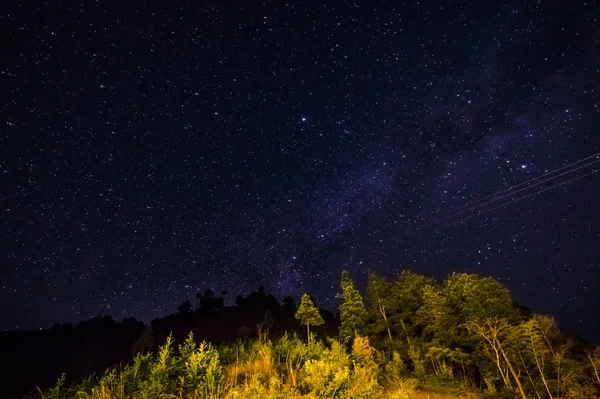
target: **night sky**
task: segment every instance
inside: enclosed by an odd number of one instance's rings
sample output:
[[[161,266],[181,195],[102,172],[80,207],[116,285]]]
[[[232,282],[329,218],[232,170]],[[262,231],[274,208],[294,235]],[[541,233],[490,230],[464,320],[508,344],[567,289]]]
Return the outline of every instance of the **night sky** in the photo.
[[[346,268],[361,285],[369,268],[390,277],[407,268],[442,280],[455,270],[492,276],[507,286],[520,304],[557,317],[560,326],[600,342],[600,155],[600,4],[596,1],[514,1],[510,2],[424,1],[420,2],[214,1],[94,1],[1,2],[0,24],[0,330],[44,329],[57,322],[78,321],[102,314],[147,320],[174,312],[179,302],[209,288],[230,291],[229,301],[262,285],[279,298],[312,292],[320,305],[335,310],[340,271]]]

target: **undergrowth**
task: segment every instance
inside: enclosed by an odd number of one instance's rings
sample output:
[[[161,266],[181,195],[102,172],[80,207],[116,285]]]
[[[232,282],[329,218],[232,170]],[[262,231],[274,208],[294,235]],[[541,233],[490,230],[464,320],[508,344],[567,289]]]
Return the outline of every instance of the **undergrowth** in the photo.
[[[351,345],[333,339],[323,342],[315,339],[305,342],[294,336],[286,335],[275,341],[262,337],[254,341],[240,341],[217,348],[204,342],[197,343],[191,333],[181,345],[176,346],[170,336],[156,353],[138,354],[131,363],[107,370],[103,375],[90,377],[78,383],[67,385],[63,375],[54,387],[39,392],[42,399],[105,399],[128,398],[142,399],[161,398],[200,399],[301,399],[343,399],[397,399],[428,398],[419,394],[417,380],[404,377],[404,366],[396,353],[384,366],[380,360],[386,356],[375,350],[366,337],[356,336]]]

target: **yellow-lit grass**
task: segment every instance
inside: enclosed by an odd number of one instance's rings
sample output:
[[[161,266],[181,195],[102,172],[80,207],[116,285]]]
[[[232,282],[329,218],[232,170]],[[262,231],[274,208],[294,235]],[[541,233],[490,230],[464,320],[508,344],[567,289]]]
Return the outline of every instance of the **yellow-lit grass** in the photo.
[[[420,392],[415,392],[411,397],[411,399],[478,399],[474,394],[462,395],[456,395],[436,393]]]
[[[228,385],[231,387],[236,385],[250,378],[265,378],[278,377],[274,361],[272,350],[267,344],[260,344],[257,353],[244,360],[238,360],[226,367],[226,373],[228,381]]]

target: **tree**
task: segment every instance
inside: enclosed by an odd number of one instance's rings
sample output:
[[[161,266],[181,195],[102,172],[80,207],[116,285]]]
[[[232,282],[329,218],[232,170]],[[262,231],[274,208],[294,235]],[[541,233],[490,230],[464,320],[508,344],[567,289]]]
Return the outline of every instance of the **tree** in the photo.
[[[426,291],[424,307],[420,312],[419,316],[424,316],[425,311],[433,312],[436,316],[426,325],[425,332],[433,332],[432,338],[450,347],[458,346],[468,351],[474,350],[477,345],[477,341],[472,334],[468,334],[466,330],[459,327],[472,320],[482,321],[491,318],[497,317],[503,319],[510,325],[517,324],[520,319],[520,314],[514,304],[508,289],[494,279],[466,273],[454,273],[447,280],[444,285],[438,293]]]
[[[198,303],[198,309],[204,311],[212,311],[217,310],[217,306],[216,299],[214,296],[214,291],[208,288],[203,294],[199,293],[196,296]]]
[[[548,395],[549,399],[564,398],[570,391],[574,391],[576,387],[581,386],[580,377],[586,373],[580,368],[585,367],[577,359],[572,357],[574,342],[560,334],[556,321],[550,317],[536,314],[530,319],[519,325],[517,340],[521,345],[520,349],[530,358],[535,366],[534,373],[537,372]]]
[[[452,324],[447,313],[444,293],[439,287],[428,285],[423,288],[423,304],[416,313],[416,320],[417,324],[423,327],[423,335],[431,340],[435,340],[446,344],[448,340],[446,338],[447,333],[452,334]]]
[[[520,341],[524,347],[523,352],[530,354],[545,389],[550,399],[554,399],[553,393],[548,380],[550,370],[551,356],[554,351],[551,343],[549,339],[549,330],[556,328],[554,320],[540,315],[535,315],[533,318],[519,325],[518,332],[520,336]]]
[[[283,298],[282,304],[282,308],[283,312],[286,316],[287,317],[288,315],[291,316],[295,315],[297,308],[295,302],[293,298],[289,296],[287,296]]]
[[[496,365],[506,387],[512,388],[510,377],[512,376],[522,399],[527,399],[520,377],[520,373],[512,362],[504,344],[504,337],[506,333],[511,327],[507,320],[499,317],[491,317],[482,319],[472,318],[463,326],[468,330],[482,338],[485,344],[485,348],[484,352]]]
[[[310,294],[304,294],[301,299],[301,301],[297,311],[294,317],[299,320],[302,325],[306,325],[307,329],[307,337],[310,342],[310,325],[318,326],[324,324],[324,321],[318,310],[315,306],[309,295]]]
[[[347,271],[343,271],[341,278],[341,289],[339,297],[340,301],[340,317],[341,321],[340,332],[340,337],[345,340],[347,340],[356,335],[363,330],[366,323],[367,313],[361,296],[359,292],[355,287]]]
[[[189,299],[182,302],[181,303],[178,307],[177,310],[178,313],[183,314],[187,314],[191,312],[192,308],[192,306],[190,301]]]
[[[388,310],[388,314],[391,315],[391,323],[397,333],[401,336],[405,336],[408,343],[410,346],[410,337],[415,335],[414,328],[417,321],[417,312],[423,305],[425,300],[424,295],[424,290],[426,286],[435,286],[435,282],[430,278],[404,269],[400,274],[397,280],[393,282],[391,289],[392,298],[391,303],[392,307]]]
[[[516,321],[518,317],[518,312],[513,303],[509,290],[500,283],[492,278],[486,277],[481,277],[474,274],[460,273],[453,273],[447,281],[445,287],[445,294],[447,307],[455,309],[458,320],[458,324],[464,323],[472,319],[482,319],[494,317],[506,318],[510,322]]]
[[[373,325],[374,333],[379,334],[387,332],[388,337],[390,344],[393,342],[390,325],[389,316],[389,309],[393,306],[391,302],[391,284],[387,282],[384,278],[379,276],[375,272],[370,271],[368,276],[367,291],[367,299],[369,304],[368,315],[370,319],[374,321]]]

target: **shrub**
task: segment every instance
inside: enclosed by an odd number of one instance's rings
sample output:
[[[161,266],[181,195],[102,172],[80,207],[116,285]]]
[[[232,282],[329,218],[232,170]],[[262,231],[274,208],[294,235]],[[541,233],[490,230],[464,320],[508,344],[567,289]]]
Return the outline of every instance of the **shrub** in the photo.
[[[348,382],[350,375],[350,365],[349,358],[343,346],[339,341],[331,340],[331,347],[323,351],[320,359],[308,359],[304,365],[302,372],[302,383],[306,391],[311,393],[319,398],[347,398],[346,392],[348,387]]]

